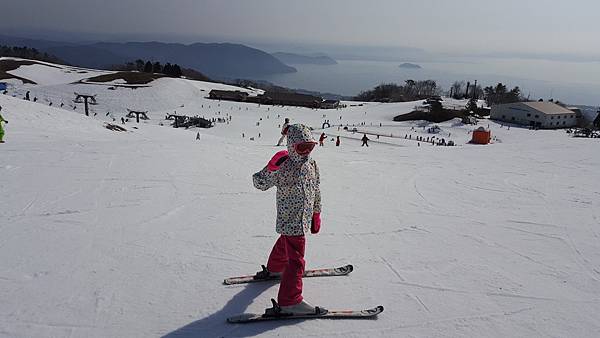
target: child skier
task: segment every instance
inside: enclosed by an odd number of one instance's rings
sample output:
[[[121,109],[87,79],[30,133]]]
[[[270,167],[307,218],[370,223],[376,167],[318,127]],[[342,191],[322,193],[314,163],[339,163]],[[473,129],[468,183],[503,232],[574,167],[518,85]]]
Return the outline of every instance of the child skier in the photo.
[[[319,138],[319,146],[324,146],[324,141],[325,141],[327,137],[325,133],[322,133]]]
[[[300,124],[293,124],[288,127],[287,138],[287,150],[283,150],[275,154],[268,163],[266,167],[253,175],[253,183],[257,189],[265,191],[274,186],[277,186],[277,211],[276,232],[281,235],[275,244],[270,254],[266,270],[257,273],[257,277],[266,277],[270,275],[281,275],[281,280],[278,296],[278,303],[281,313],[304,314],[314,314],[321,310],[302,299],[302,278],[305,268],[304,254],[305,250],[305,234],[309,231],[314,234],[319,232],[321,224],[320,215],[321,211],[320,180],[318,167],[314,159],[310,158],[310,154],[316,144],[308,127]]]
[[[362,143],[361,147],[366,145],[368,148],[369,144],[368,146],[368,141],[370,140],[365,133],[362,138],[361,137]]]
[[[281,132],[281,136],[279,140],[278,141],[277,146],[281,146],[285,138],[286,138],[289,124],[289,118],[285,118],[284,124],[283,124]]]

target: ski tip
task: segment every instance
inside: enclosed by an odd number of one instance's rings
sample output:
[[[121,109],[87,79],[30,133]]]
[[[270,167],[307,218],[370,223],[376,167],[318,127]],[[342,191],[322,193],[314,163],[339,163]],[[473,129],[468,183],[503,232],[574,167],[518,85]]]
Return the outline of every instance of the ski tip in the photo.
[[[225,278],[223,281],[223,285],[232,285],[236,284],[234,278]]]
[[[378,315],[384,311],[384,307],[381,305],[380,305],[373,308],[365,310],[362,312],[366,314],[365,318],[374,318]]]

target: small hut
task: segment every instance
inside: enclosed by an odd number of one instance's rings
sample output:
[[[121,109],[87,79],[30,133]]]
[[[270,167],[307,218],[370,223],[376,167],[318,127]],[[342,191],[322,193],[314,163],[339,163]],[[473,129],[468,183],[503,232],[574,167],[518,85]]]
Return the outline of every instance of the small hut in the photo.
[[[239,91],[216,90],[211,90],[209,94],[209,98],[211,99],[222,100],[226,100],[242,102],[246,100],[248,96],[248,93]]]
[[[480,127],[473,131],[473,133],[471,143],[476,144],[489,144],[489,143],[491,139],[491,131],[487,130],[483,127]]]

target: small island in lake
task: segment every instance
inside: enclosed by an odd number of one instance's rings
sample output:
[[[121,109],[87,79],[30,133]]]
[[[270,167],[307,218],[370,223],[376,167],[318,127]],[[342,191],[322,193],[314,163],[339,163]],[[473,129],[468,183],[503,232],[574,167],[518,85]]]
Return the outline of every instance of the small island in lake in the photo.
[[[411,63],[404,63],[398,66],[401,68],[414,69],[421,69],[422,67],[420,65]]]
[[[271,54],[282,62],[287,65],[294,64],[300,65],[304,64],[309,65],[333,65],[337,64],[337,61],[326,55],[321,54],[315,55],[307,55],[288,53],[280,52]]]

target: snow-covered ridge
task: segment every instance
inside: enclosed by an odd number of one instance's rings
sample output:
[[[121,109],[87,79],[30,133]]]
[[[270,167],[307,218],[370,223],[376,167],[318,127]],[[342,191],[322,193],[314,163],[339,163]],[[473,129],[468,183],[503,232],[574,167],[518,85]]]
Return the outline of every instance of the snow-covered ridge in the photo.
[[[6,72],[7,73],[24,78],[28,79],[39,85],[53,85],[70,83],[94,76],[110,73],[110,71],[103,71],[78,67],[68,66],[39,61],[33,61],[36,64],[30,65],[21,65],[18,69]],[[27,59],[1,57],[0,62],[3,60],[26,61],[32,61]]]

